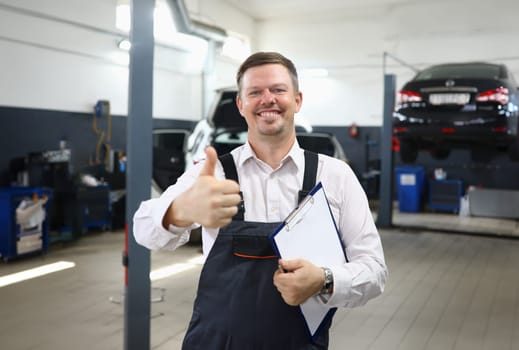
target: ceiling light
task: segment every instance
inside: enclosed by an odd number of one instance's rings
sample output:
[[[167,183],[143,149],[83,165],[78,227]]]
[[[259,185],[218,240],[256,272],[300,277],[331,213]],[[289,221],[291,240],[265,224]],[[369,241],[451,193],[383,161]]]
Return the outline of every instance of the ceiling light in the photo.
[[[131,43],[130,40],[126,39],[121,39],[118,43],[118,44],[119,49],[126,50],[124,51],[129,51],[131,47]]]

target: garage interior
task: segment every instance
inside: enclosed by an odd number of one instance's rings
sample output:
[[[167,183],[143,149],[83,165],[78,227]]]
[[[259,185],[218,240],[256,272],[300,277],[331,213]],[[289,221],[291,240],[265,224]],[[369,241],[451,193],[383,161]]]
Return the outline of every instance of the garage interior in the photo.
[[[128,53],[117,46],[129,34],[116,26],[117,5],[129,5],[130,1],[100,0],[92,2],[53,0],[49,2],[4,0],[0,4],[2,94],[0,98],[0,114],[4,131],[0,159],[1,211],[11,211],[10,195],[33,195],[34,190],[12,190],[13,183],[41,189],[40,198],[48,195],[46,239],[39,251],[27,253],[14,243],[9,214],[2,221],[0,277],[0,338],[4,349],[179,349],[190,317],[203,257],[196,241],[173,252],[149,252],[130,243],[130,258],[143,264],[134,274],[139,286],[126,285],[122,255],[125,249],[127,213],[149,196],[149,176],[131,167],[135,164],[149,164],[151,175],[151,129],[191,129],[209,111],[214,89],[234,85],[234,73],[242,58],[228,56],[199,37],[191,44],[157,38],[152,57],[139,57],[152,74],[142,74],[137,67],[128,64]],[[455,61],[480,61],[505,63],[519,78],[519,53],[514,44],[519,33],[515,18],[519,5],[511,1],[500,2],[499,20],[494,17],[496,4],[481,1],[429,2],[411,3],[402,0],[332,1],[317,3],[248,0],[132,1],[135,7],[184,5],[194,23],[206,23],[249,45],[252,51],[277,50],[292,58],[300,71],[305,108],[299,114],[311,123],[314,131],[333,133],[340,142],[371,203],[374,217],[390,203],[390,225],[378,225],[390,274],[384,293],[361,308],[338,310],[331,330],[330,349],[519,349],[519,281],[514,267],[519,266],[519,162],[510,160],[506,153],[485,149],[453,149],[447,159],[439,160],[422,151],[413,165],[422,168],[425,181],[417,210],[406,210],[399,206],[399,170],[410,165],[403,163],[382,134],[389,129],[384,116],[384,74],[395,75],[397,90],[415,74],[407,65],[420,69],[433,64]],[[18,283],[2,285],[2,277],[61,261],[75,264],[67,269]],[[446,180],[455,182],[455,189],[433,190]],[[381,172],[381,163],[389,159],[383,155],[390,154],[390,172]],[[434,201],[446,194],[450,204],[445,208]],[[77,214],[88,205],[90,218]],[[140,309],[144,303],[150,306],[149,315]],[[190,55],[201,46],[206,54]],[[149,153],[139,151],[149,140]],[[381,200],[382,194],[390,195],[389,202]],[[392,185],[384,188],[381,176]],[[151,281],[142,282],[151,270]],[[328,76],[314,75],[326,69]],[[150,117],[135,116],[136,111]]]

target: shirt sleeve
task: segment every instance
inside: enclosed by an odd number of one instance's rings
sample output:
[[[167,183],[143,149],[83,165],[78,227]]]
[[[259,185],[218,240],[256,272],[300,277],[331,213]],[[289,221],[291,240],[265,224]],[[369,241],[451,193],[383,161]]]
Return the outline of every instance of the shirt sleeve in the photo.
[[[195,167],[181,176],[174,185],[170,186],[160,197],[147,200],[141,203],[133,218],[133,233],[137,243],[149,249],[154,250],[162,249],[173,250],[188,242],[191,230],[199,226],[195,224],[188,227],[177,227],[170,225],[168,229],[164,228],[162,224],[163,218],[170,205],[178,196],[189,188],[193,183],[198,175],[199,167]]]
[[[333,307],[354,307],[363,305],[383,292],[388,273],[380,237],[377,229],[364,191],[352,170],[346,165],[346,178],[336,179],[345,184],[333,200],[339,210],[338,225],[346,251],[347,263],[340,266],[330,266],[334,277],[334,286],[333,293],[326,302],[326,305]]]

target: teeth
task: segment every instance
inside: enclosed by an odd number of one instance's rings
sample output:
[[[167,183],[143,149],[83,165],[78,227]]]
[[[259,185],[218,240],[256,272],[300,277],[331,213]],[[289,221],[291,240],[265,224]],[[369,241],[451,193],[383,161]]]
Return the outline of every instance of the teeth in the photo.
[[[260,113],[260,116],[265,117],[275,117],[279,115],[279,113],[277,112],[264,112]]]

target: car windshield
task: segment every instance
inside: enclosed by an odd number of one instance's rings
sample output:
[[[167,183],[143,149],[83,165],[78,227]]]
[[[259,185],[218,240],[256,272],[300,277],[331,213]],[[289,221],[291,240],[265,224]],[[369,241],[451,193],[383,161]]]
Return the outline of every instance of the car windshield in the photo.
[[[433,66],[426,69],[417,74],[414,80],[446,79],[449,78],[472,78],[495,79],[499,78],[500,74],[500,66],[496,65],[482,64],[472,64],[470,65],[443,65]]]
[[[247,131],[225,131],[220,133],[219,134],[218,132],[214,138],[214,142],[217,143],[221,143],[238,144],[240,145],[245,143],[247,139]]]

